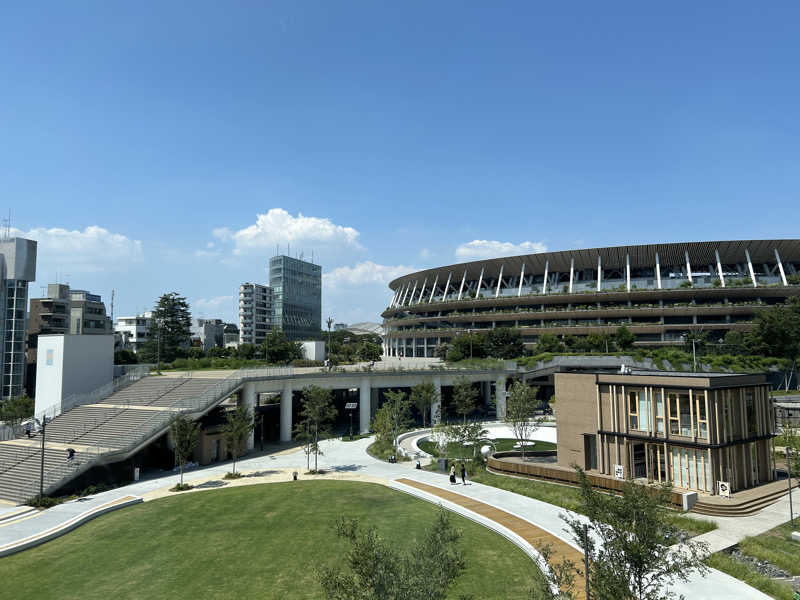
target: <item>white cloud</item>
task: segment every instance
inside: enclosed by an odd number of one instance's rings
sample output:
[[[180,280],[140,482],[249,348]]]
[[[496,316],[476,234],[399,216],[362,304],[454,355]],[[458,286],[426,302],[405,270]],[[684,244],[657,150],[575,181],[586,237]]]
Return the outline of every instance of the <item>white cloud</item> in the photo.
[[[516,244],[510,242],[506,242],[483,240],[473,240],[473,241],[459,245],[455,252],[456,257],[463,260],[470,260],[487,259],[505,256],[510,256],[546,252],[548,247],[542,242],[536,242],[526,241]]]
[[[205,299],[207,298],[201,298],[194,301],[191,307],[200,310],[216,310],[223,306],[227,308],[233,304],[234,297],[230,295],[221,296]]]
[[[289,244],[307,252],[316,249],[340,247],[358,250],[364,249],[358,242],[359,233],[356,229],[335,224],[329,218],[307,217],[299,213],[295,217],[282,208],[272,208],[263,214],[258,214],[254,224],[236,231],[226,227],[216,228],[211,233],[222,242],[233,242],[235,255],[255,250],[273,249],[279,244],[283,250]]]
[[[401,265],[394,266],[377,264],[369,260],[350,266],[342,266],[323,274],[323,290],[324,316],[331,315],[339,322],[355,323],[360,322],[381,322],[380,315],[387,305],[392,293],[388,285],[389,281],[418,269]]]
[[[88,226],[83,231],[58,228],[34,228],[28,231],[13,230],[13,235],[37,240],[37,264],[50,270],[62,269],[74,274],[126,269],[132,262],[142,262],[143,254],[141,241],[131,239],[122,234],[113,233],[99,226]]]
[[[340,286],[349,285],[380,284],[386,288],[386,294],[390,292],[387,286],[391,280],[415,270],[413,267],[380,265],[370,261],[365,261],[352,266],[345,266],[336,268],[329,272],[323,274],[323,286],[340,290]]]

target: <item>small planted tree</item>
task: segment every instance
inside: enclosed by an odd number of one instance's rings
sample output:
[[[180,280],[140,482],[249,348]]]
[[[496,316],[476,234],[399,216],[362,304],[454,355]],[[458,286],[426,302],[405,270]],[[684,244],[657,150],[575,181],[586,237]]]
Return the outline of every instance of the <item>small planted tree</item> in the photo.
[[[522,457],[524,461],[527,442],[539,427],[543,419],[534,417],[534,412],[538,404],[537,395],[538,389],[517,381],[511,385],[506,403],[506,422],[510,427],[521,448]]]
[[[253,416],[250,410],[243,404],[238,404],[236,409],[227,413],[226,418],[226,422],[223,426],[223,436],[227,447],[231,454],[233,459],[232,472],[225,476],[233,479],[237,477],[236,470],[236,461],[245,451],[249,434],[254,428]]]
[[[327,600],[410,600],[414,599],[443,600],[448,597],[448,590],[465,568],[465,563],[459,545],[461,534],[451,523],[448,514],[442,509],[425,539],[410,551],[402,551],[380,537],[374,528],[363,528],[357,519],[340,518],[337,524],[337,534],[350,542],[350,549],[343,562],[348,566],[345,570],[340,567],[325,567],[317,574]]]
[[[439,395],[435,386],[432,382],[423,382],[416,385],[411,388],[411,403],[419,410],[422,415],[423,421],[423,428],[426,427],[426,418],[434,404],[439,401]]]
[[[403,391],[394,391],[390,390],[385,393],[385,402],[377,412],[373,422],[373,428],[380,443],[385,446],[391,445],[396,452],[397,437],[411,424],[410,402]]]
[[[322,453],[319,442],[330,433],[330,425],[337,413],[332,403],[332,396],[331,391],[311,384],[302,390],[302,408],[300,412],[300,420],[306,422],[308,434],[309,454],[314,454],[315,465],[312,472],[316,473],[318,469],[318,456]]]
[[[476,409],[478,392],[472,385],[470,381],[464,378],[458,378],[453,387],[453,401],[455,412],[463,417],[463,424],[466,424],[466,417]]]
[[[606,494],[593,489],[582,469],[576,467],[581,481],[581,511],[589,520],[588,525],[580,517],[561,515],[571,530],[572,535],[589,557],[589,584],[592,598],[616,598],[636,600],[667,600],[676,596],[667,588],[677,581],[687,581],[692,572],[707,573],[709,569],[702,563],[708,547],[702,542],[688,541],[676,546],[670,546],[677,538],[678,529],[665,519],[670,489],[668,485],[660,488],[636,484],[631,481],[625,483],[620,496]]]
[[[175,458],[180,468],[180,482],[176,489],[179,491],[190,488],[190,486],[184,487],[183,478],[184,470],[185,466],[192,454],[199,440],[200,424],[192,421],[182,413],[176,413],[169,422],[169,435],[174,447]]]

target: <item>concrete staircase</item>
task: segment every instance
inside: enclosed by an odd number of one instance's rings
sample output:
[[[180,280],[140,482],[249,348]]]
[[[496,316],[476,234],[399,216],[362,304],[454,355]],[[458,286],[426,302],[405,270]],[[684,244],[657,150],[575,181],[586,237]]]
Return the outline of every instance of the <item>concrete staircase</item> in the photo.
[[[53,418],[46,426],[45,442],[44,494],[53,492],[75,477],[93,466],[125,459],[164,433],[171,418],[176,412],[201,414],[225,399],[241,384],[242,374],[235,373],[225,379],[146,377],[92,404],[79,405]],[[15,502],[24,502],[38,494],[42,454],[40,433],[29,439],[25,437],[0,443],[0,499]],[[67,461],[67,447],[77,451],[74,460]]]

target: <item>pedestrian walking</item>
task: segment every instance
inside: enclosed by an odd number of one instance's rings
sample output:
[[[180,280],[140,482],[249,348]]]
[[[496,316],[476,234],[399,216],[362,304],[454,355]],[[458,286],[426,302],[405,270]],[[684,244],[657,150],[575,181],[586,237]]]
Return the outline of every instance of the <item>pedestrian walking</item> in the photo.
[[[466,472],[465,465],[462,461],[460,468],[460,472],[463,486],[464,485],[466,485]]]
[[[456,474],[455,465],[451,465],[450,474],[450,481],[451,485],[455,485],[457,483],[456,480]]]

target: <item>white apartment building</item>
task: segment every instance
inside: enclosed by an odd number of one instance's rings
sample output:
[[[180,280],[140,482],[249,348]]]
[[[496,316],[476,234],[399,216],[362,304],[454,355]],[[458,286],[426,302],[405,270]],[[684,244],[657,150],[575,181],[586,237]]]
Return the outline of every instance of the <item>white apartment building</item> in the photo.
[[[268,286],[246,282],[240,285],[239,298],[239,337],[240,343],[246,343],[256,345],[262,344],[273,327],[273,290]]]
[[[122,340],[122,349],[131,350],[135,353],[148,339],[148,332],[152,322],[152,311],[148,311],[141,315],[120,317],[116,320],[115,332],[121,336]]]

